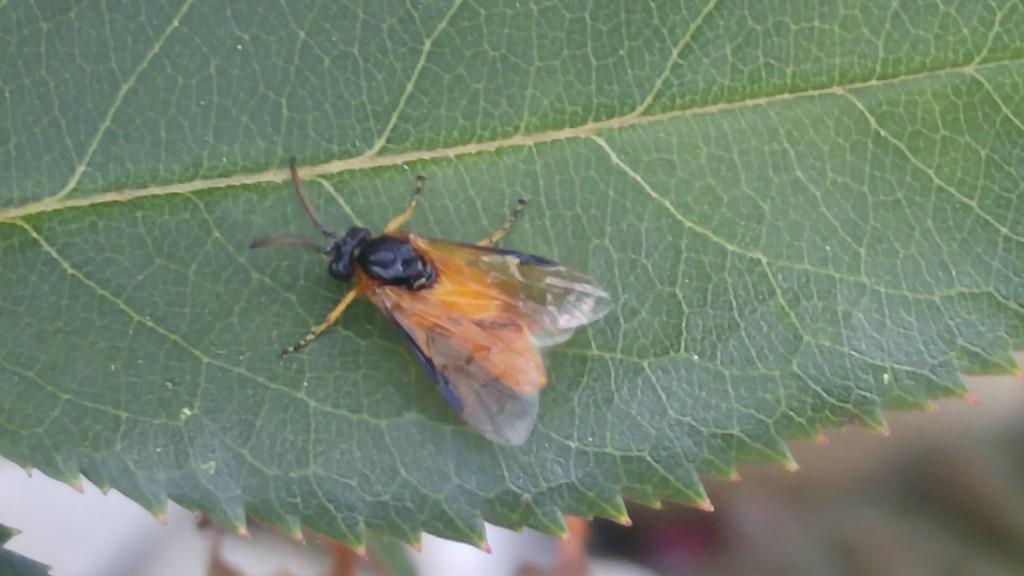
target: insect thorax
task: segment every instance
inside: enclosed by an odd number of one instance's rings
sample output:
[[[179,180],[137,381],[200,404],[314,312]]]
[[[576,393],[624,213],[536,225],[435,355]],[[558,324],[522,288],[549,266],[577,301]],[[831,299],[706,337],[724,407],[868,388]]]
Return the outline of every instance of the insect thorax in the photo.
[[[419,290],[431,286],[436,280],[436,272],[434,267],[429,261],[418,254],[408,240],[384,235],[365,240],[356,250],[356,262],[359,267],[370,279],[387,285],[402,286],[411,290]]]

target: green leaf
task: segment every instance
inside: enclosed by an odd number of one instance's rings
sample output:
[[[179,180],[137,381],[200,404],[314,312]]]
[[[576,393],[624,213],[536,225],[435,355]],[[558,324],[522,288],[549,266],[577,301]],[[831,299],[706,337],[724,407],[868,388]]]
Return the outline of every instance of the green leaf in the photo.
[[[794,464],[785,443],[854,421],[884,430],[883,409],[920,409],[936,398],[966,394],[959,373],[1010,371],[1024,338],[1024,10],[1016,1],[575,3],[538,0],[534,3],[248,2],[244,9],[224,3],[0,3],[0,267],[0,455],[72,483],[81,473],[159,513],[168,497],[240,529],[246,514],[295,534],[302,524],[359,547],[367,529],[414,543],[422,530],[481,545],[484,521],[563,532],[563,513],[623,517],[623,497],[649,504],[668,499],[709,506],[698,476],[730,476],[739,462]],[[520,449],[489,444],[451,414],[385,319],[364,301],[300,355],[276,355],[331,310],[345,288],[328,278],[321,256],[287,247],[248,252],[250,238],[278,234],[316,235],[287,185],[286,157],[298,155],[307,189],[325,222],[339,231],[356,222],[377,230],[404,206],[418,172],[430,181],[410,230],[469,242],[489,233],[520,195],[532,203],[504,244],[551,257],[591,274],[616,296],[617,310],[553,351],[537,429]]]
[[[49,568],[44,565],[29,559],[19,554],[6,549],[6,543],[20,532],[2,524],[0,524],[0,574],[7,576],[44,576],[49,574]]]

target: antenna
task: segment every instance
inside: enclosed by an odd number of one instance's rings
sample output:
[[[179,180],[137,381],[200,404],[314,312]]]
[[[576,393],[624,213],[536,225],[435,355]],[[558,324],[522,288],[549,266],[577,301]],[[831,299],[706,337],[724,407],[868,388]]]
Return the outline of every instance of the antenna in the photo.
[[[339,239],[337,235],[323,226],[319,221],[309,202],[300,182],[295,156],[290,156],[289,165],[293,186],[305,211],[318,230],[325,236],[335,240]],[[287,244],[305,247],[326,255],[331,254],[331,248],[321,246],[311,240],[294,236],[280,236],[278,237],[269,237],[256,239],[250,242],[249,247],[252,249],[275,245]]]

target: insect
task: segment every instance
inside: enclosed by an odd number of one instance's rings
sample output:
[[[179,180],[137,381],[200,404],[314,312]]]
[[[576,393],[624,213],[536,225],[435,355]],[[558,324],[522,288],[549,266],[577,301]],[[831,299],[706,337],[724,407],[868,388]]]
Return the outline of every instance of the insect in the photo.
[[[327,247],[294,235],[252,240],[251,249],[285,243],[309,248],[329,257],[328,272],[333,279],[354,285],[327,316],[298,342],[282,350],[282,355],[293,353],[311,342],[332,325],[359,294],[368,298],[388,318],[448,404],[462,418],[485,437],[500,444],[520,445],[529,437],[537,417],[540,391],[547,379],[541,349],[564,341],[579,327],[602,317],[612,308],[611,296],[590,278],[544,257],[493,247],[506,234],[526,205],[522,199],[502,226],[490,236],[472,245],[427,238],[397,230],[411,218],[426,182],[420,175],[406,209],[387,224],[382,234],[374,237],[368,229],[353,225],[342,235],[327,229],[320,222],[302,188],[294,158],[290,158],[292,185],[311,222],[331,242]]]

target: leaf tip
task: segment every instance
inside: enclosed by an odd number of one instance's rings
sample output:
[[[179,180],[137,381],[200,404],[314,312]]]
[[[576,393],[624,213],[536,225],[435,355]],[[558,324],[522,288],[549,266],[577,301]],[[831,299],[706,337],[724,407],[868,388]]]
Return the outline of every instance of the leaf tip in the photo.
[[[815,437],[813,441],[817,444],[822,446],[826,445],[830,442],[827,437],[824,433],[819,432],[819,434]]]
[[[965,393],[961,395],[961,399],[972,405],[977,405],[979,401],[974,394],[969,392],[965,392]]]
[[[616,523],[627,527],[632,526],[632,521],[629,517],[625,502],[621,495],[616,495],[608,500],[601,502],[606,508],[598,514],[603,516]],[[571,530],[571,525],[567,525],[563,523],[563,530]],[[574,518],[573,516],[564,517],[568,519]]]
[[[463,542],[489,554],[491,551],[487,538],[487,525],[482,518],[478,518],[475,522],[462,526],[466,530],[460,535],[454,536],[452,539]],[[446,538],[452,536],[442,536]]]
[[[408,532],[404,532],[400,534],[389,534],[389,536],[406,545],[414,549],[418,550],[422,548],[422,532],[416,531],[410,531]]]
[[[534,528],[543,533],[560,539],[566,538],[569,534],[568,527],[565,523],[565,519],[564,516],[560,525],[550,524],[543,529]]]
[[[52,473],[42,472],[47,476],[70,487],[78,493],[84,493],[84,488],[81,475],[76,473],[72,473],[66,470],[63,470]],[[29,466],[24,468],[28,477],[32,478],[34,469]]]
[[[853,422],[870,431],[878,433],[883,436],[889,436],[889,428],[881,409],[877,406],[872,406],[865,410],[859,410],[856,415],[852,418]]]
[[[155,498],[146,509],[156,520],[162,524],[166,524],[166,517],[168,500],[166,494],[161,498]]]
[[[705,500],[697,505],[697,508],[706,512],[713,512],[715,508],[713,504],[709,498],[705,498]]]
[[[879,429],[875,430],[880,436],[884,437],[888,437],[891,435],[891,431],[887,424],[885,425]]]
[[[738,482],[742,480],[740,473],[734,469],[730,475],[726,477],[726,480],[732,482]]]
[[[777,436],[773,436],[770,443],[763,446],[768,449],[770,458],[769,462],[780,466],[784,469],[791,472],[795,472],[800,469],[791,452],[789,447],[783,439]]]

